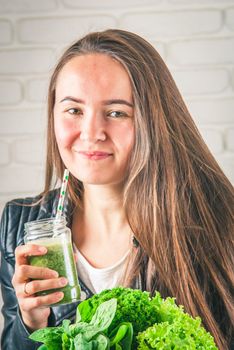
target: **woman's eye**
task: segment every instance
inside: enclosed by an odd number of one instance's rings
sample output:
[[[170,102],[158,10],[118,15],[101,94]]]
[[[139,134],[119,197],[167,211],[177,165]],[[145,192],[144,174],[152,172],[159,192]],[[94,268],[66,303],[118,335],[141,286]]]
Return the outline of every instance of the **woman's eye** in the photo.
[[[70,114],[73,115],[80,115],[82,113],[80,109],[74,108],[70,108],[66,111]]]
[[[123,118],[128,116],[126,112],[118,111],[112,111],[108,113],[108,117],[109,116],[113,118]]]

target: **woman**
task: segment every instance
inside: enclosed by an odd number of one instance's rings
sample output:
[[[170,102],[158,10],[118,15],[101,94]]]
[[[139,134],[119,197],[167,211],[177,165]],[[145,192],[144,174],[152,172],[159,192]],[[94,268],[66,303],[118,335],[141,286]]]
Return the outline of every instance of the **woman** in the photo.
[[[75,305],[48,308],[48,304],[59,301],[63,296],[62,292],[40,297],[34,295],[37,291],[60,287],[64,283],[54,271],[30,267],[27,263],[27,256],[46,253],[31,245],[23,245],[23,224],[28,221],[54,216],[56,208],[58,191],[52,190],[54,177],[61,180],[65,166],[71,173],[68,186],[69,200],[66,210],[74,244],[78,250],[78,270],[81,286],[89,298],[92,293],[121,284],[153,292],[157,289],[164,296],[175,296],[178,304],[183,304],[187,312],[194,316],[200,316],[206,329],[212,333],[220,350],[230,349],[234,318],[231,290],[233,283],[233,188],[204,143],[165,64],[152,46],[135,34],[120,30],[108,30],[103,32],[91,33],[71,46],[63,55],[53,73],[49,87],[48,112],[48,140],[45,190],[39,197],[28,199],[8,203],[3,215],[1,229],[1,246],[2,254],[1,277],[4,304],[3,313],[6,321],[2,339],[2,350],[18,349],[19,342],[24,350],[37,348],[27,338],[31,331],[49,325],[57,325],[65,318],[74,317]]]

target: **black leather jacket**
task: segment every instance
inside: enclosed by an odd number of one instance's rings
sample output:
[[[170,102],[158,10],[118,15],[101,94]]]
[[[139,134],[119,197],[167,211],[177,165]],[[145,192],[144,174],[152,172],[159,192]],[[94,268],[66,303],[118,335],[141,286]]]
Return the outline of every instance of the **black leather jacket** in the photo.
[[[20,314],[17,300],[14,289],[11,283],[15,267],[15,258],[14,251],[17,246],[24,244],[24,223],[35,220],[53,217],[56,215],[59,191],[55,190],[50,192],[48,196],[42,202],[37,205],[31,206],[30,204],[34,203],[40,199],[40,197],[21,199],[9,202],[4,209],[1,221],[0,232],[1,265],[0,270],[0,279],[2,292],[3,304],[2,312],[4,317],[4,327],[1,340],[1,350],[34,350],[38,348],[40,344],[32,341],[28,339],[29,333],[22,320]],[[51,307],[51,313],[49,317],[49,326],[55,326],[60,325],[63,319],[74,319],[78,302],[67,305],[63,305],[55,307]],[[70,227],[72,208],[68,201],[65,205],[64,212],[68,221]],[[93,295],[92,293],[79,278],[81,289],[86,295],[86,299]],[[140,288],[140,281],[136,282],[135,288]]]

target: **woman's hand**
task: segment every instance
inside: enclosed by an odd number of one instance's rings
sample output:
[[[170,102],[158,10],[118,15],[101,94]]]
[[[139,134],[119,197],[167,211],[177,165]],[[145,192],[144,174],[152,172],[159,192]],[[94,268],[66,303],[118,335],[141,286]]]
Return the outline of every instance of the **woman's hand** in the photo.
[[[43,296],[34,296],[37,292],[51,289],[64,287],[67,283],[66,278],[58,278],[58,274],[56,271],[43,267],[29,266],[27,259],[28,256],[43,255],[47,252],[46,248],[35,244],[25,244],[27,245],[18,246],[15,251],[15,257],[16,263],[15,268],[15,272],[12,279],[12,284],[15,290],[23,320],[26,326],[31,330],[35,330],[41,328],[46,327],[48,323],[48,318],[50,313],[50,309],[48,305],[53,304],[59,301],[63,298],[63,292],[56,292]]]

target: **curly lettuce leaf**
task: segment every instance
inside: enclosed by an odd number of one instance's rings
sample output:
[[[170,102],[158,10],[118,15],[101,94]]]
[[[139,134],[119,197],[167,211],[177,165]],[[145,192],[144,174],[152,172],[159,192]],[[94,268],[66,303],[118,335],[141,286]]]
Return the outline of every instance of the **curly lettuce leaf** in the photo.
[[[171,323],[167,322],[158,323],[147,329],[143,332],[139,333],[137,337],[138,345],[137,349],[141,350],[153,349],[162,350],[218,350],[215,344],[212,336],[201,326],[201,322],[200,318],[193,319],[193,318],[186,314],[181,315]]]
[[[124,322],[128,322],[132,323],[134,331],[134,335],[141,331],[145,330],[146,328],[159,321],[160,318],[157,312],[156,306],[156,302],[152,303],[150,295],[148,292],[143,292],[139,290],[135,290],[128,288],[121,287],[117,287],[109,290],[105,290],[100,293],[93,296],[88,300],[83,302],[78,306],[81,316],[82,320],[89,323],[91,319],[97,308],[102,302],[115,298],[117,299],[117,307],[115,315],[113,320],[108,330],[110,332]]]

